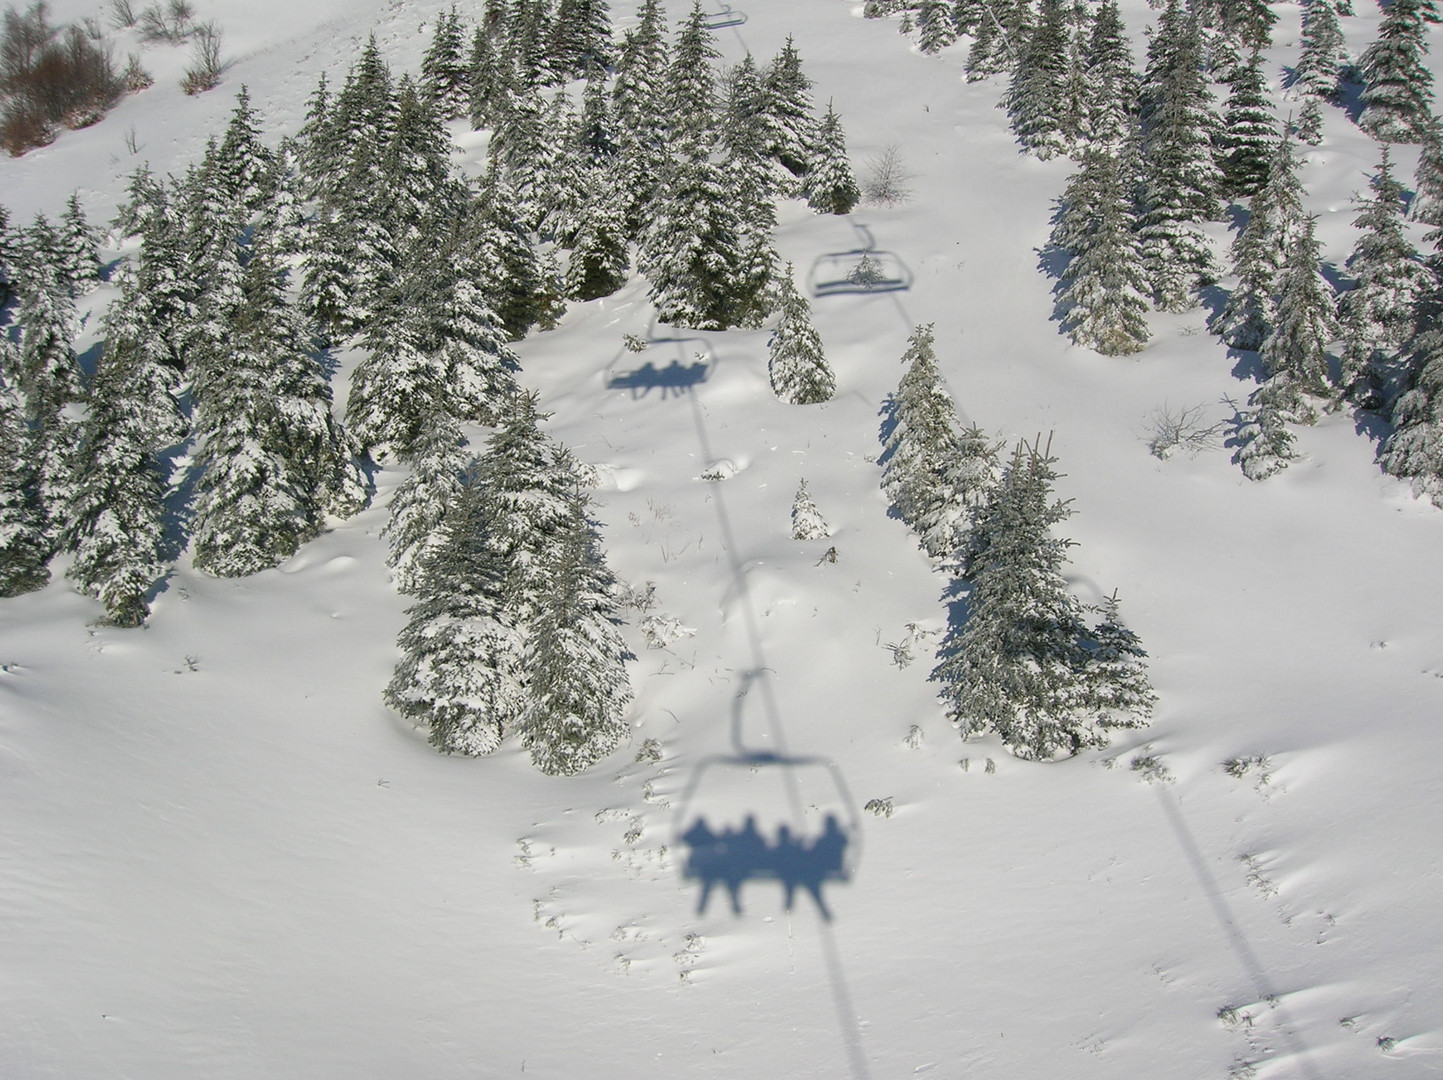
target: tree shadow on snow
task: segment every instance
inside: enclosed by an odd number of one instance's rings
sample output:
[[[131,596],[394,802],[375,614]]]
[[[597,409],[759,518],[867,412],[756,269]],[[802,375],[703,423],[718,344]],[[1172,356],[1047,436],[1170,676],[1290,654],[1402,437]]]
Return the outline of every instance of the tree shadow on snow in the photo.
[[[1266,379],[1266,375],[1259,352],[1250,350],[1245,350],[1229,347],[1226,354],[1233,362],[1231,373],[1235,378],[1245,382],[1261,383]]]

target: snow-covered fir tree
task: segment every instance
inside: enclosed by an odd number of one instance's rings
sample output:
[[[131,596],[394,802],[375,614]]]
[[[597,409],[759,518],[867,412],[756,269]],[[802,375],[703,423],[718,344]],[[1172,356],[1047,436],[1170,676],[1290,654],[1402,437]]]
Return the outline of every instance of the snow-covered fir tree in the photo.
[[[89,223],[80,202],[78,193],[72,193],[67,201],[65,210],[61,216],[57,239],[60,258],[64,276],[76,294],[88,293],[99,285],[101,278],[101,262],[99,254],[99,241],[96,231]]]
[[[995,463],[995,448],[977,429],[962,430],[952,398],[944,386],[936,360],[933,332],[929,325],[915,328],[901,362],[907,367],[887,405],[887,422],[883,431],[882,486],[901,520],[916,532],[925,551],[936,559],[955,555],[970,524],[973,511],[986,496]]]
[[[1301,392],[1322,398],[1329,393],[1329,371],[1326,346],[1338,336],[1333,290],[1321,272],[1313,218],[1305,218],[1302,230],[1295,239],[1279,275],[1275,325],[1261,346],[1260,353],[1265,371],[1270,378],[1284,372]]]
[[[810,95],[811,81],[802,70],[802,60],[792,38],[790,35],[767,69],[764,77],[767,117],[768,151],[794,176],[803,176],[815,154],[817,123]]]
[[[1077,156],[1090,143],[1089,124],[1093,95],[1087,64],[1090,46],[1091,20],[1088,10],[1074,4],[1069,20],[1071,28],[1064,75],[1060,94],[1059,125],[1063,141],[1070,155]]]
[[[625,197],[624,187],[618,183],[615,169],[598,167],[586,171],[582,182],[584,186],[569,240],[572,248],[567,262],[565,293],[569,298],[584,301],[612,295],[626,283],[630,262],[624,207]]]
[[[48,537],[46,513],[39,494],[38,465],[34,453],[34,442],[21,399],[12,382],[14,362],[8,341],[0,335],[0,359],[4,359],[4,381],[0,381],[0,597],[11,597],[42,588],[50,579],[48,564],[54,545]]]
[[[213,174],[206,179],[215,186],[215,197],[243,223],[248,222],[258,214],[273,195],[277,162],[275,154],[262,142],[260,122],[251,106],[248,89],[243,85],[238,93],[235,106],[222,141],[218,144],[212,164]]]
[[[1011,81],[1005,102],[1013,131],[1021,144],[1040,158],[1046,159],[1068,150],[1068,141],[1063,130],[1063,96],[1069,57],[1067,6],[1064,0],[1041,0],[1037,25],[1012,72]]]
[[[441,544],[444,534],[441,526],[448,508],[460,494],[471,457],[465,446],[465,440],[455,419],[443,413],[435,417],[407,458],[412,470],[395,489],[388,506],[389,518],[384,532],[389,544],[387,563],[397,588],[403,594],[418,595],[422,593],[428,561]]]
[[[1151,715],[1156,702],[1156,697],[1147,674],[1146,657],[1138,636],[1121,619],[1119,601],[1115,592],[1093,610],[1101,617],[1084,643],[1090,657],[1083,671],[1083,699],[1088,710],[1109,721],[1109,727],[1142,727]]]
[[[1232,458],[1249,480],[1262,481],[1285,469],[1297,456],[1294,437],[1288,427],[1288,423],[1312,423],[1316,414],[1289,373],[1283,372],[1266,379],[1250,397],[1248,411],[1244,416],[1236,436],[1237,448]]]
[[[119,276],[120,294],[106,311],[104,322],[105,341],[104,353],[131,383],[126,392],[127,407],[135,413],[138,421],[147,432],[155,450],[171,447],[183,441],[188,432],[188,423],[180,405],[182,390],[179,373],[169,363],[164,344],[152,332],[148,319],[151,312],[141,297],[137,276],[127,268]]]
[[[241,270],[238,287],[214,298],[216,323],[226,325],[226,335],[203,349],[194,383],[194,429],[199,441],[192,533],[195,566],[218,576],[241,576],[278,565],[321,530],[326,512],[344,516],[363,507],[367,497],[350,442],[332,418],[330,388],[320,361],[309,350],[285,301],[282,272],[260,251]]]
[[[1135,171],[1131,155],[1101,143],[1084,153],[1080,170],[1072,177],[1062,198],[1063,208],[1053,241],[1072,256],[1063,274],[1064,287],[1059,299],[1073,342],[1111,356],[1138,352],[1148,343],[1148,283],[1137,238],[1131,179]]]
[[[14,319],[19,328],[18,385],[23,394],[31,422],[44,428],[67,403],[81,399],[81,371],[71,344],[78,330],[78,320],[71,285],[55,229],[41,216],[24,232],[18,303]]]
[[[495,545],[491,508],[474,467],[467,470],[462,485],[447,506],[435,547],[423,564],[418,587],[421,599],[408,612],[408,622],[397,638],[402,655],[384,692],[385,703],[402,715],[427,726],[429,741],[437,750],[474,756],[492,753],[519,722],[525,703],[522,635],[506,608],[508,567],[505,553]]]
[[[548,103],[536,94],[520,94],[498,126],[489,149],[513,195],[520,222],[527,230],[541,232],[550,238],[565,226],[562,199],[570,193],[566,183],[575,176],[563,178],[557,173],[567,161],[566,145],[571,137],[570,111],[566,95],[559,91]]]
[[[554,21],[554,14],[550,0],[513,0],[506,23],[506,39],[509,62],[516,72],[518,86],[537,87],[555,85],[565,80],[565,73],[553,71],[549,49]]]
[[[840,118],[829,101],[826,111],[818,127],[814,154],[803,180],[803,195],[811,208],[819,213],[836,214],[849,214],[860,200],[861,194],[847,156],[845,133]]]
[[[520,221],[515,198],[509,185],[493,167],[480,179],[475,197],[463,212],[460,228],[469,251],[474,252],[481,291],[497,316],[508,340],[520,340],[534,328],[551,329],[564,310],[561,281],[555,278],[545,260],[539,257]]]
[[[16,243],[10,229],[9,212],[4,206],[0,204],[0,306],[9,301],[17,270],[18,252]]]
[[[792,193],[798,181],[769,154],[767,146],[768,95],[759,74],[749,56],[728,72],[722,122],[719,127],[720,142],[725,154],[724,171],[730,182],[731,200],[738,225],[738,244],[743,260],[733,271],[734,287],[739,297],[747,297],[751,309],[737,314],[738,325],[759,325],[774,305],[780,272],[772,239],[776,223],[775,200],[780,193]]]
[[[1137,665],[1143,657],[1135,638],[1120,632],[1115,610],[1105,614],[1103,627],[1087,627],[1081,605],[1068,591],[1062,572],[1069,541],[1053,536],[1053,529],[1071,514],[1067,503],[1053,498],[1056,459],[1039,446],[1019,446],[978,517],[967,555],[966,621],[948,628],[934,673],[947,713],[965,737],[994,732],[1016,756],[1043,761],[1107,743],[1109,729],[1144,722],[1151,705],[1151,691]],[[1127,660],[1103,650],[1102,646],[1124,646]]]
[[[783,277],[780,320],[770,339],[768,370],[772,389],[781,401],[795,405],[813,404],[830,400],[836,389],[835,376],[827,362],[820,338],[812,322],[810,304],[795,286],[792,264],[788,264]]]
[[[749,55],[725,72],[718,137],[726,156],[728,170],[738,191],[747,191],[765,220],[755,224],[769,233],[776,222],[772,201],[778,194],[792,194],[798,182],[772,155],[770,148],[773,120],[769,112],[770,102],[762,73]]]
[[[633,695],[625,663],[632,658],[618,630],[613,590],[615,582],[601,554],[595,524],[588,519],[586,500],[574,493],[564,530],[541,563],[544,582],[535,614],[528,624],[525,654],[528,694],[521,725],[521,738],[535,766],[547,775],[572,775],[587,768],[627,743],[629,731],[626,715]]]
[[[571,499],[578,486],[576,463],[568,451],[542,432],[535,394],[520,394],[487,442],[476,474],[491,511],[493,539],[508,560],[508,603],[518,625],[525,626],[538,610],[549,556],[571,524]]]
[[[439,415],[447,415],[459,421],[492,423],[514,394],[515,359],[502,341],[504,334],[489,303],[473,277],[476,253],[459,242],[441,247],[442,258],[418,245],[403,271],[384,318],[376,320],[364,341],[370,353],[354,368],[346,409],[347,425],[360,444],[383,456],[410,457]]]
[[[918,47],[924,54],[934,55],[953,43],[958,36],[950,0],[915,0],[915,21]]]
[[[1276,149],[1278,125],[1268,93],[1262,66],[1262,54],[1254,51],[1247,61],[1236,68],[1226,104],[1221,138],[1223,189],[1229,197],[1252,196],[1265,185],[1270,161]]]
[[[459,118],[466,113],[470,98],[469,68],[463,56],[464,39],[461,20],[453,3],[450,9],[439,14],[436,20],[432,38],[421,63],[421,91],[438,115],[446,119]]]
[[[1124,26],[1116,0],[1102,0],[1093,22],[1085,62],[1086,83],[1090,92],[1086,102],[1085,135],[1094,144],[1103,144],[1117,149],[1130,139],[1135,128],[1138,104],[1139,81]]]
[[[629,238],[638,238],[649,215],[667,155],[666,111],[656,107],[664,92],[669,58],[661,0],[643,0],[637,26],[626,32],[618,55],[616,77],[613,88],[614,112],[620,143],[619,177],[624,181],[625,217]]]
[[[1417,309],[1436,286],[1436,279],[1418,256],[1403,228],[1403,187],[1393,178],[1389,152],[1385,143],[1379,165],[1370,182],[1371,196],[1361,203],[1359,214],[1352,223],[1361,232],[1346,265],[1356,284],[1338,298],[1339,323],[1345,344],[1341,359],[1340,389],[1355,403],[1373,408],[1382,402],[1382,389],[1388,379],[1388,370],[1402,348],[1414,336]]]
[[[717,53],[698,2],[678,34],[670,66],[665,108],[672,121],[670,160],[665,164],[651,219],[642,237],[639,264],[651,284],[649,296],[661,321],[697,329],[724,329],[738,325],[755,325],[764,305],[757,293],[753,258],[727,173],[713,156],[717,111],[714,67]]]
[[[1302,50],[1292,74],[1291,89],[1299,98],[1333,102],[1340,97],[1340,74],[1348,59],[1345,42],[1334,0],[1305,0],[1302,19]]]
[[[615,164],[620,148],[617,129],[604,79],[599,75],[586,80],[583,92],[583,104],[575,129],[575,144],[585,164],[591,168],[604,168]]]
[[[552,70],[569,78],[593,78],[603,73],[612,64],[613,54],[609,5],[606,0],[559,0],[551,31],[549,57]]]
[[[1222,180],[1211,151],[1219,123],[1202,69],[1200,32],[1195,18],[1176,0],[1168,0],[1149,50],[1149,65],[1144,77],[1141,145],[1142,207],[1139,235],[1155,304],[1160,310],[1184,311],[1194,304],[1192,290],[1217,280],[1217,271],[1207,238],[1198,223],[1218,217],[1221,211],[1217,195]]]
[[[1380,141],[1410,143],[1422,142],[1432,118],[1433,77],[1426,60],[1428,46],[1426,33],[1431,7],[1429,0],[1394,0],[1385,10],[1378,37],[1361,55],[1359,65],[1363,86],[1360,96],[1364,108],[1357,123]]]
[[[1009,44],[1004,30],[999,24],[988,5],[982,4],[984,14],[975,29],[965,65],[967,82],[975,82],[1007,70],[1009,65]]]
[[[504,64],[504,56],[493,35],[482,25],[474,30],[467,61],[468,98],[466,108],[466,114],[474,130],[494,127],[508,105],[511,89],[510,73]]]
[[[296,136],[298,166],[303,178],[302,186],[305,197],[309,199],[321,199],[323,190],[331,180],[330,172],[339,153],[339,149],[333,142],[332,111],[334,104],[327,74],[323,68],[318,77],[317,84],[308,100],[301,126]]]
[[[1394,405],[1391,418],[1395,427],[1380,450],[1380,460],[1387,473],[1410,482],[1415,496],[1428,498],[1437,506],[1443,509],[1443,330],[1431,324],[1418,337],[1411,348],[1410,373],[1406,389]]]
[[[1278,19],[1267,0],[1216,0],[1217,17],[1216,22],[1224,38],[1241,54],[1268,49],[1271,44],[1271,29]]]
[[[306,257],[302,280],[302,306],[320,334],[328,341],[335,341],[360,329],[368,313],[368,308],[357,300],[351,269],[351,230],[341,223],[330,208],[323,205],[308,227],[304,247]]]
[[[13,377],[24,402],[25,416],[33,432],[39,492],[52,527],[69,494],[70,472],[67,456],[75,441],[74,425],[65,406],[83,399],[82,373],[72,344],[79,328],[71,287],[60,260],[55,232],[42,217],[26,230],[19,300],[15,317],[20,336]]]
[[[1273,328],[1278,278],[1291,245],[1303,228],[1302,190],[1297,178],[1297,164],[1290,139],[1281,139],[1270,161],[1265,186],[1251,199],[1248,218],[1231,246],[1231,273],[1239,278],[1222,309],[1210,324],[1210,329],[1235,349],[1258,350]]]
[[[142,165],[133,171],[128,181],[125,195],[117,209],[116,216],[111,222],[111,229],[120,239],[143,235],[153,217],[168,202],[164,184],[155,178],[147,165]]]
[[[148,349],[165,364],[179,373],[187,368],[200,287],[185,248],[184,225],[174,199],[161,190],[151,195],[156,200],[145,213],[140,254],[133,264],[135,283],[132,318]]]
[[[155,452],[162,446],[147,419],[145,356],[138,346],[122,338],[108,348],[101,360],[88,395],[88,411],[74,458],[72,490],[64,514],[63,546],[75,554],[66,574],[81,590],[99,599],[111,624],[128,627],[140,626],[150,614],[146,594],[164,571],[165,499],[168,474]]]
[[[394,126],[384,152],[381,169],[385,195],[383,204],[389,240],[404,260],[409,247],[434,233],[438,222],[452,221],[464,197],[464,188],[452,178],[450,163],[451,142],[440,115],[430,100],[413,85],[408,76],[402,78],[398,91]]]
[[[1259,349],[1266,379],[1250,398],[1250,410],[1239,429],[1234,460],[1250,480],[1262,480],[1278,472],[1297,456],[1288,424],[1312,425],[1318,414],[1312,400],[1329,395],[1329,373],[1326,346],[1337,334],[1332,290],[1321,274],[1312,218],[1306,218],[1278,278],[1275,323]]]
[[[1234,349],[1258,350],[1271,331],[1274,305],[1273,294],[1278,271],[1267,200],[1260,194],[1253,197],[1247,220],[1232,243],[1230,272],[1237,278],[1237,284],[1230,290],[1226,303],[1208,327]]]
[[[990,74],[1008,72],[1019,62],[1026,49],[1027,40],[1031,32],[1031,6],[1029,0],[990,0],[982,5],[982,15],[977,26],[965,66],[967,81],[976,81]]]
[[[812,540],[825,538],[830,535],[831,531],[815,501],[808,490],[807,480],[802,479],[794,497],[791,513],[791,538],[801,540]]]
[[[985,16],[984,6],[981,0],[954,0],[952,7],[952,16],[957,35],[970,35],[975,37],[979,24]]]
[[[1443,241],[1443,125],[1435,120],[1428,128],[1424,137],[1415,174],[1415,193],[1408,207],[1409,218],[1434,227],[1424,240],[1436,247]]]

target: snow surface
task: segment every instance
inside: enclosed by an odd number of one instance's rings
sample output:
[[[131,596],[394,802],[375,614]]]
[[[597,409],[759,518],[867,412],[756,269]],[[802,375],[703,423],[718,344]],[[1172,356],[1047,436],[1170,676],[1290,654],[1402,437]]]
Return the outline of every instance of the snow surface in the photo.
[[[784,207],[778,248],[804,274],[871,238],[911,275],[907,291],[814,296],[814,316],[840,384],[832,403],[788,408],[768,391],[764,331],[700,335],[652,325],[643,284],[571,309],[561,327],[518,348],[556,436],[597,466],[610,563],[626,582],[654,585],[670,645],[649,649],[633,613],[634,745],[579,778],[541,777],[512,746],[490,759],[443,758],[380,704],[405,606],[383,568],[385,503],[400,474],[383,472],[376,504],[269,573],[222,582],[177,565],[142,631],[94,626],[99,607],[64,584],[0,603],[0,1070],[9,1078],[624,1077],[1273,1077],[1443,1076],[1443,849],[1437,757],[1443,708],[1443,515],[1377,470],[1376,432],[1339,413],[1298,434],[1305,458],[1263,485],[1246,482],[1222,449],[1158,462],[1145,447],[1153,409],[1202,403],[1220,420],[1249,392],[1256,365],[1203,331],[1204,310],[1153,318],[1154,342],[1139,356],[1107,360],[1059,336],[1037,254],[1070,164],[1020,156],[996,106],[1000,83],[965,84],[962,46],[925,58],[889,23],[836,0],[737,5],[748,21],[718,34],[726,58],[769,57],[794,33],[819,103],[835,100],[857,165],[893,142],[916,175],[910,203],[836,218]],[[1074,507],[1072,582],[1085,601],[1119,589],[1123,613],[1148,648],[1160,704],[1154,725],[1065,764],[1023,764],[990,740],[960,743],[927,682],[946,588],[878,491],[879,404],[896,383],[907,333],[935,321],[939,360],[964,416],[1010,440],[1051,433]],[[78,189],[92,220],[108,219],[135,164],[178,173],[222,126],[244,81],[272,139],[297,127],[319,70],[338,82],[373,30],[395,68],[415,70],[441,3],[392,0],[201,0],[234,63],[219,91],[187,99],[176,86],[185,50],[146,48],[157,83],[92,128],[0,166],[0,198],[18,224]],[[804,893],[788,914],[776,882],[748,883],[738,917],[720,892],[702,915],[674,832],[683,815],[722,818],[744,809],[763,826],[860,816],[849,881],[825,885],[830,923]],[[1351,195],[1364,189],[1376,151],[1338,110],[1329,110],[1325,140],[1302,169],[1327,261],[1339,266],[1353,246]],[[821,541],[789,540],[790,502],[802,477],[833,531]],[[1299,7],[1280,3],[1271,79],[1296,55]],[[1344,26],[1355,55],[1372,38],[1379,12],[1365,4]],[[700,376],[640,385],[626,373],[674,362]],[[733,729],[748,750],[815,759],[793,767],[733,757]],[[1149,9],[1135,0],[1124,9],[1140,61]],[[96,12],[95,0],[53,0],[58,21]],[[1252,754],[1269,764],[1234,778],[1220,763]],[[659,741],[660,761],[633,760],[646,738]],[[465,138],[457,158],[475,168],[479,143]],[[859,812],[872,799],[892,801],[891,817]],[[642,355],[622,347],[628,332],[653,341]],[[1417,150],[1395,157],[1406,181]]]

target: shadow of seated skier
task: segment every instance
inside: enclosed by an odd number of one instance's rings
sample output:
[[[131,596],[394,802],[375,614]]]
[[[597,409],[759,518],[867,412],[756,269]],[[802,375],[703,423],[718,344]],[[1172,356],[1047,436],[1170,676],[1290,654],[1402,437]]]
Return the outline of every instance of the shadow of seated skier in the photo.
[[[742,914],[741,887],[749,879],[764,872],[768,848],[759,833],[754,815],[748,815],[741,830],[726,828],[719,834],[715,834],[704,819],[699,819],[681,838],[690,849],[684,871],[686,877],[700,880],[703,886],[696,913],[705,914],[713,887],[720,882],[727,888],[734,914]]]
[[[783,886],[785,907],[789,912],[793,908],[796,889],[800,886],[810,893],[823,919],[831,921],[832,915],[824,900],[822,889],[826,881],[844,879],[844,857],[847,840],[835,816],[828,814],[823,833],[812,845],[794,839],[788,826],[779,827],[777,843],[772,853],[773,870]]]

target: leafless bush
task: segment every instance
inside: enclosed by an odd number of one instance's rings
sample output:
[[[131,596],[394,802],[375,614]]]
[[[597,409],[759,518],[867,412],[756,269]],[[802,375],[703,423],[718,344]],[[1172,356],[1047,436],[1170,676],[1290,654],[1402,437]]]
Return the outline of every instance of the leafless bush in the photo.
[[[891,143],[880,154],[869,157],[865,163],[866,173],[862,186],[864,201],[874,205],[889,206],[907,202],[912,193],[910,183],[916,176],[902,163],[899,146]]]
[[[194,7],[186,0],[169,0],[163,8],[159,2],[151,4],[140,13],[137,22],[142,37],[148,41],[162,41],[178,45],[193,34],[200,33],[204,24],[198,25],[194,23]]]
[[[1218,447],[1227,425],[1225,421],[1208,422],[1207,415],[1208,405],[1202,404],[1186,407],[1174,407],[1166,402],[1152,410],[1148,418],[1148,447],[1153,456],[1165,461],[1181,448],[1191,456]]]
[[[7,9],[0,32],[0,145],[15,156],[52,140],[59,126],[80,127],[96,121],[121,97],[125,89],[108,48],[94,41],[82,26],[51,27],[44,1],[39,0],[23,13]]]
[[[110,0],[110,16],[111,24],[117,29],[127,29],[135,26],[137,22],[137,17],[131,0]]]
[[[192,49],[192,64],[186,71],[181,84],[183,91],[188,95],[194,95],[212,89],[219,85],[225,66],[220,59],[220,32],[213,22],[206,22],[196,27]]]
[[[138,57],[134,54],[129,54],[127,65],[121,78],[127,92],[134,93],[148,88],[154,84],[154,77],[142,67]]]

